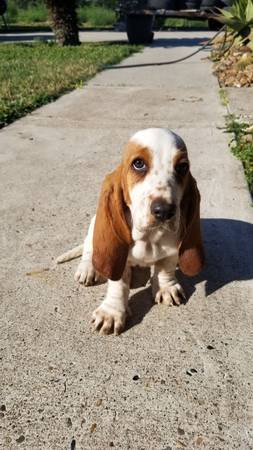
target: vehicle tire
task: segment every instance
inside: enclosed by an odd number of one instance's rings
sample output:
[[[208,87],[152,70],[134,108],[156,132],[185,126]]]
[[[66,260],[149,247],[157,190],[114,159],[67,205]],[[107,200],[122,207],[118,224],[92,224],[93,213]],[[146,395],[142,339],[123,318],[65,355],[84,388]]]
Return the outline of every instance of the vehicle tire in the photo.
[[[202,0],[201,2],[200,9],[203,10],[213,9],[217,7],[222,7],[223,5],[221,1],[222,0]]]
[[[147,5],[148,8],[153,9],[161,9],[174,10],[176,7],[176,1],[174,0],[148,0]]]
[[[223,25],[218,21],[214,19],[208,19],[208,26],[209,30],[214,31],[218,31]]]
[[[154,34],[152,30],[154,19],[153,15],[128,15],[127,17],[126,26],[128,39],[130,44],[150,44],[153,40]]]
[[[179,10],[185,10],[186,8],[186,4],[185,0],[180,0],[179,3]]]
[[[0,15],[1,15],[5,14],[7,8],[7,4],[5,0],[0,0]]]
[[[233,0],[222,0],[223,5],[224,7],[224,5],[228,7],[232,6],[233,2]]]

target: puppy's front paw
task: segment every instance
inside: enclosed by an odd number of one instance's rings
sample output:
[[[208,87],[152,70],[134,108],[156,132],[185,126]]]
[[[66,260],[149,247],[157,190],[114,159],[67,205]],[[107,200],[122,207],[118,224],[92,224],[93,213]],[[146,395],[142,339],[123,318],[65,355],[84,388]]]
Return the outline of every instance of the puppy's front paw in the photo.
[[[185,302],[185,294],[183,290],[183,289],[179,283],[177,283],[171,286],[166,286],[160,289],[157,293],[155,297],[155,302],[159,304],[164,304],[170,306],[174,305],[175,304],[179,306],[180,304]]]
[[[91,286],[97,284],[97,283],[105,281],[105,280],[94,268],[92,263],[89,259],[88,261],[81,261],[78,266],[77,270],[74,276],[75,281],[77,281],[82,284],[86,286]]]
[[[120,311],[110,306],[105,304],[101,304],[92,314],[92,322],[94,330],[99,331],[99,333],[105,335],[113,333],[116,335],[120,334],[123,330],[125,325],[127,315],[125,311]]]

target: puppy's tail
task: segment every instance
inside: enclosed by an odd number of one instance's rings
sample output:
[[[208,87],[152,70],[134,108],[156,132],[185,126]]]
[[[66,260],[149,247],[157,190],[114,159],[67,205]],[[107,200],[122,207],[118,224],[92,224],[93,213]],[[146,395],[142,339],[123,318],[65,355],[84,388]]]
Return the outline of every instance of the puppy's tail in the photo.
[[[58,257],[56,259],[56,263],[59,264],[69,261],[78,257],[82,255],[83,249],[83,244],[73,248],[73,249],[69,251],[64,253]]]

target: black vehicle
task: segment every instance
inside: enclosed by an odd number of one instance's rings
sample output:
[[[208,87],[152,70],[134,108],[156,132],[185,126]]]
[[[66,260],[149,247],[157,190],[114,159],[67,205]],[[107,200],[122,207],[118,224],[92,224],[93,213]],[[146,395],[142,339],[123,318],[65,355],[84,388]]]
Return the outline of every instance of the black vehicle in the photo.
[[[148,0],[124,0],[118,2],[118,12],[120,17],[124,17],[126,21],[126,28],[128,39],[131,44],[148,44],[152,42],[154,35],[153,28],[155,17],[176,17],[194,19],[208,19],[209,29],[217,29],[217,25],[219,25],[213,18],[213,10],[217,7],[222,8],[230,4],[232,0]]]

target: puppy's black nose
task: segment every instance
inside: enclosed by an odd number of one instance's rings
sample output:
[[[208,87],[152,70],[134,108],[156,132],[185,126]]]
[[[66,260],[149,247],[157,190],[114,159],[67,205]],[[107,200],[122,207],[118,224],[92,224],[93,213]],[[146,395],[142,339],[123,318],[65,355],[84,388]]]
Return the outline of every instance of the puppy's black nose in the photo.
[[[158,200],[153,200],[151,204],[151,213],[156,219],[160,221],[164,221],[168,220],[174,216],[176,211],[176,205],[172,203],[170,204],[165,201],[166,200],[160,199],[156,199]]]

